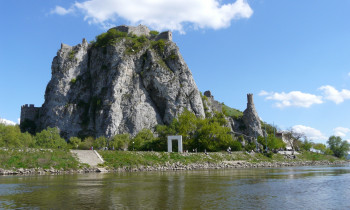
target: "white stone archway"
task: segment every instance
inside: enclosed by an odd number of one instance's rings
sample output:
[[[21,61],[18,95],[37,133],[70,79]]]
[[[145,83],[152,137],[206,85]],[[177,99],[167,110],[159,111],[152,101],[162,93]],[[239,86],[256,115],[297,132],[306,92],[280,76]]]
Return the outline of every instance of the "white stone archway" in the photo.
[[[182,136],[168,136],[168,152],[172,152],[172,142],[173,140],[177,140],[178,142],[178,152],[182,153],[183,151],[183,149]]]

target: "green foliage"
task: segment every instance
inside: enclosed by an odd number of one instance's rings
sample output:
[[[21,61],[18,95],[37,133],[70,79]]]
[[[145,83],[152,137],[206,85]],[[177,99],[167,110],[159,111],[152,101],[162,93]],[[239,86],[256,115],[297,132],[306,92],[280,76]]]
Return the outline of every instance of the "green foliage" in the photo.
[[[345,157],[350,149],[350,145],[346,140],[342,140],[342,138],[338,136],[331,136],[327,142],[328,146],[329,144],[329,149],[333,152],[334,156],[341,158]]]
[[[151,142],[155,140],[155,138],[151,130],[147,129],[143,129],[133,138],[131,143],[129,145],[129,150],[146,150],[145,145],[146,145]]]
[[[81,144],[81,139],[77,137],[71,137],[69,140],[69,144],[70,144],[72,148],[76,149],[80,146],[78,145]]]
[[[36,143],[37,146],[43,148],[65,148],[67,145],[66,141],[60,136],[59,131],[57,128],[52,128],[48,127],[47,129],[42,131],[39,133],[37,133],[35,137]]]
[[[118,134],[114,136],[111,141],[109,147],[118,150],[125,150],[127,149],[130,142],[130,135],[128,134]]]
[[[96,140],[92,137],[88,137],[86,138],[80,143],[78,148],[84,150],[89,150],[92,146],[93,148],[94,140]]]
[[[236,118],[234,119],[241,118],[243,116],[243,112],[242,112],[238,110],[227,106],[228,105],[222,104],[222,111],[224,114],[226,116]]]
[[[73,50],[70,51],[68,56],[71,61],[75,60],[76,59],[75,56],[76,52]]]
[[[242,144],[238,141],[233,141],[231,148],[232,151],[242,151]]]
[[[269,134],[267,137],[267,139],[264,138],[266,137],[258,136],[258,143],[262,144],[265,150],[266,146],[266,139],[267,141],[267,145],[268,149],[273,150],[283,148],[285,148],[286,145],[285,144],[282,140],[278,138],[273,136],[273,134]]]
[[[76,78],[72,78],[70,82],[71,84],[75,84],[77,80]]]
[[[265,122],[261,122],[261,126],[263,130],[266,130],[267,134],[270,135],[275,135],[273,134],[277,131],[277,127],[272,125]]]
[[[169,126],[161,125],[157,126],[156,130],[158,134],[159,141],[157,142],[160,144],[158,148],[163,148],[166,144],[168,134],[169,135],[182,135],[183,141],[183,146],[184,150],[190,150],[197,149],[197,151],[219,151],[226,150],[230,145],[231,149],[235,144],[230,133],[230,129],[224,126],[226,122],[224,115],[221,113],[215,113],[212,117],[203,119],[201,118],[197,118],[191,111],[185,110],[176,120],[175,118]]]
[[[93,44],[93,46],[98,47],[104,47],[102,48],[109,46],[107,45],[112,45],[116,43],[118,41],[118,37],[119,38],[127,37],[127,33],[119,31],[115,29],[110,29],[108,31],[97,36],[96,36],[95,40],[96,40]]]
[[[64,170],[72,169],[76,169],[80,168],[80,164],[72,155],[68,150],[64,150],[60,149],[61,150],[53,149],[48,150],[30,149],[21,150],[13,149],[7,150],[0,150],[0,168],[8,169],[17,168],[42,168],[47,169],[51,168],[58,169],[66,169]]]
[[[149,32],[151,33],[150,34],[153,36],[156,36],[160,33],[157,31],[153,30]]]
[[[157,41],[152,41],[152,48],[158,52],[159,54],[163,54],[165,47],[165,41],[161,39]]]
[[[251,142],[248,143],[247,142],[244,148],[246,152],[247,150],[249,152],[253,150],[254,152],[256,148],[256,147],[255,143]]]
[[[313,145],[313,148],[316,150],[320,150],[322,154],[323,153],[324,154],[326,152],[327,148],[325,144],[319,143],[317,143]]]
[[[93,145],[94,149],[101,149],[107,146],[107,141],[106,137],[102,136],[98,137],[98,138],[94,140]]]
[[[129,37],[127,44],[126,54],[133,54],[139,52],[148,42],[148,41],[147,37],[143,36],[138,37],[130,38]]]
[[[305,151],[310,151],[310,150],[312,147],[312,142],[307,140],[306,138],[302,143],[301,145],[301,149]]]

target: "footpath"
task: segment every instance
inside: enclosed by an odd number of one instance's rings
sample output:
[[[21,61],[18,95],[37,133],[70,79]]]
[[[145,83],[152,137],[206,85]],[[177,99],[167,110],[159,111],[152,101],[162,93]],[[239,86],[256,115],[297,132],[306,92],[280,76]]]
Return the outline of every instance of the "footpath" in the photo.
[[[78,158],[79,162],[87,164],[91,167],[96,168],[97,168],[98,172],[106,172],[107,170],[105,168],[99,167],[99,164],[103,164],[104,162],[104,161],[100,155],[96,150],[69,150]]]

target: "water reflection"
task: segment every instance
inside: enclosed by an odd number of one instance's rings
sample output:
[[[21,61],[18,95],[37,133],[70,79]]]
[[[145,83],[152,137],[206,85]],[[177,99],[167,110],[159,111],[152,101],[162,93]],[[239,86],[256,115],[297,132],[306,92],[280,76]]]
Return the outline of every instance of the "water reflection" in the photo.
[[[73,209],[88,208],[101,209],[112,209],[125,208],[136,209],[140,208],[147,209],[215,209],[219,208],[226,209],[256,208],[260,209],[291,208],[350,208],[347,197],[350,193],[350,167],[303,167],[268,169],[243,169],[198,171],[130,173],[108,174],[61,175],[49,176],[16,176],[0,177],[0,208],[5,208]]]

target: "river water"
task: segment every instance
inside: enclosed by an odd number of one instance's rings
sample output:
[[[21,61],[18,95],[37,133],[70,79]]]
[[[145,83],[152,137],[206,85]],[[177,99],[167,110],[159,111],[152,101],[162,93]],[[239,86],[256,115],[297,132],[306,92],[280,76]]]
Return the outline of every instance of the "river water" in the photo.
[[[196,171],[164,172],[150,172],[95,174],[53,175],[31,176],[0,176],[0,209],[66,209],[70,210],[77,209],[350,209],[350,165],[333,167],[302,167],[251,169],[203,170]]]

